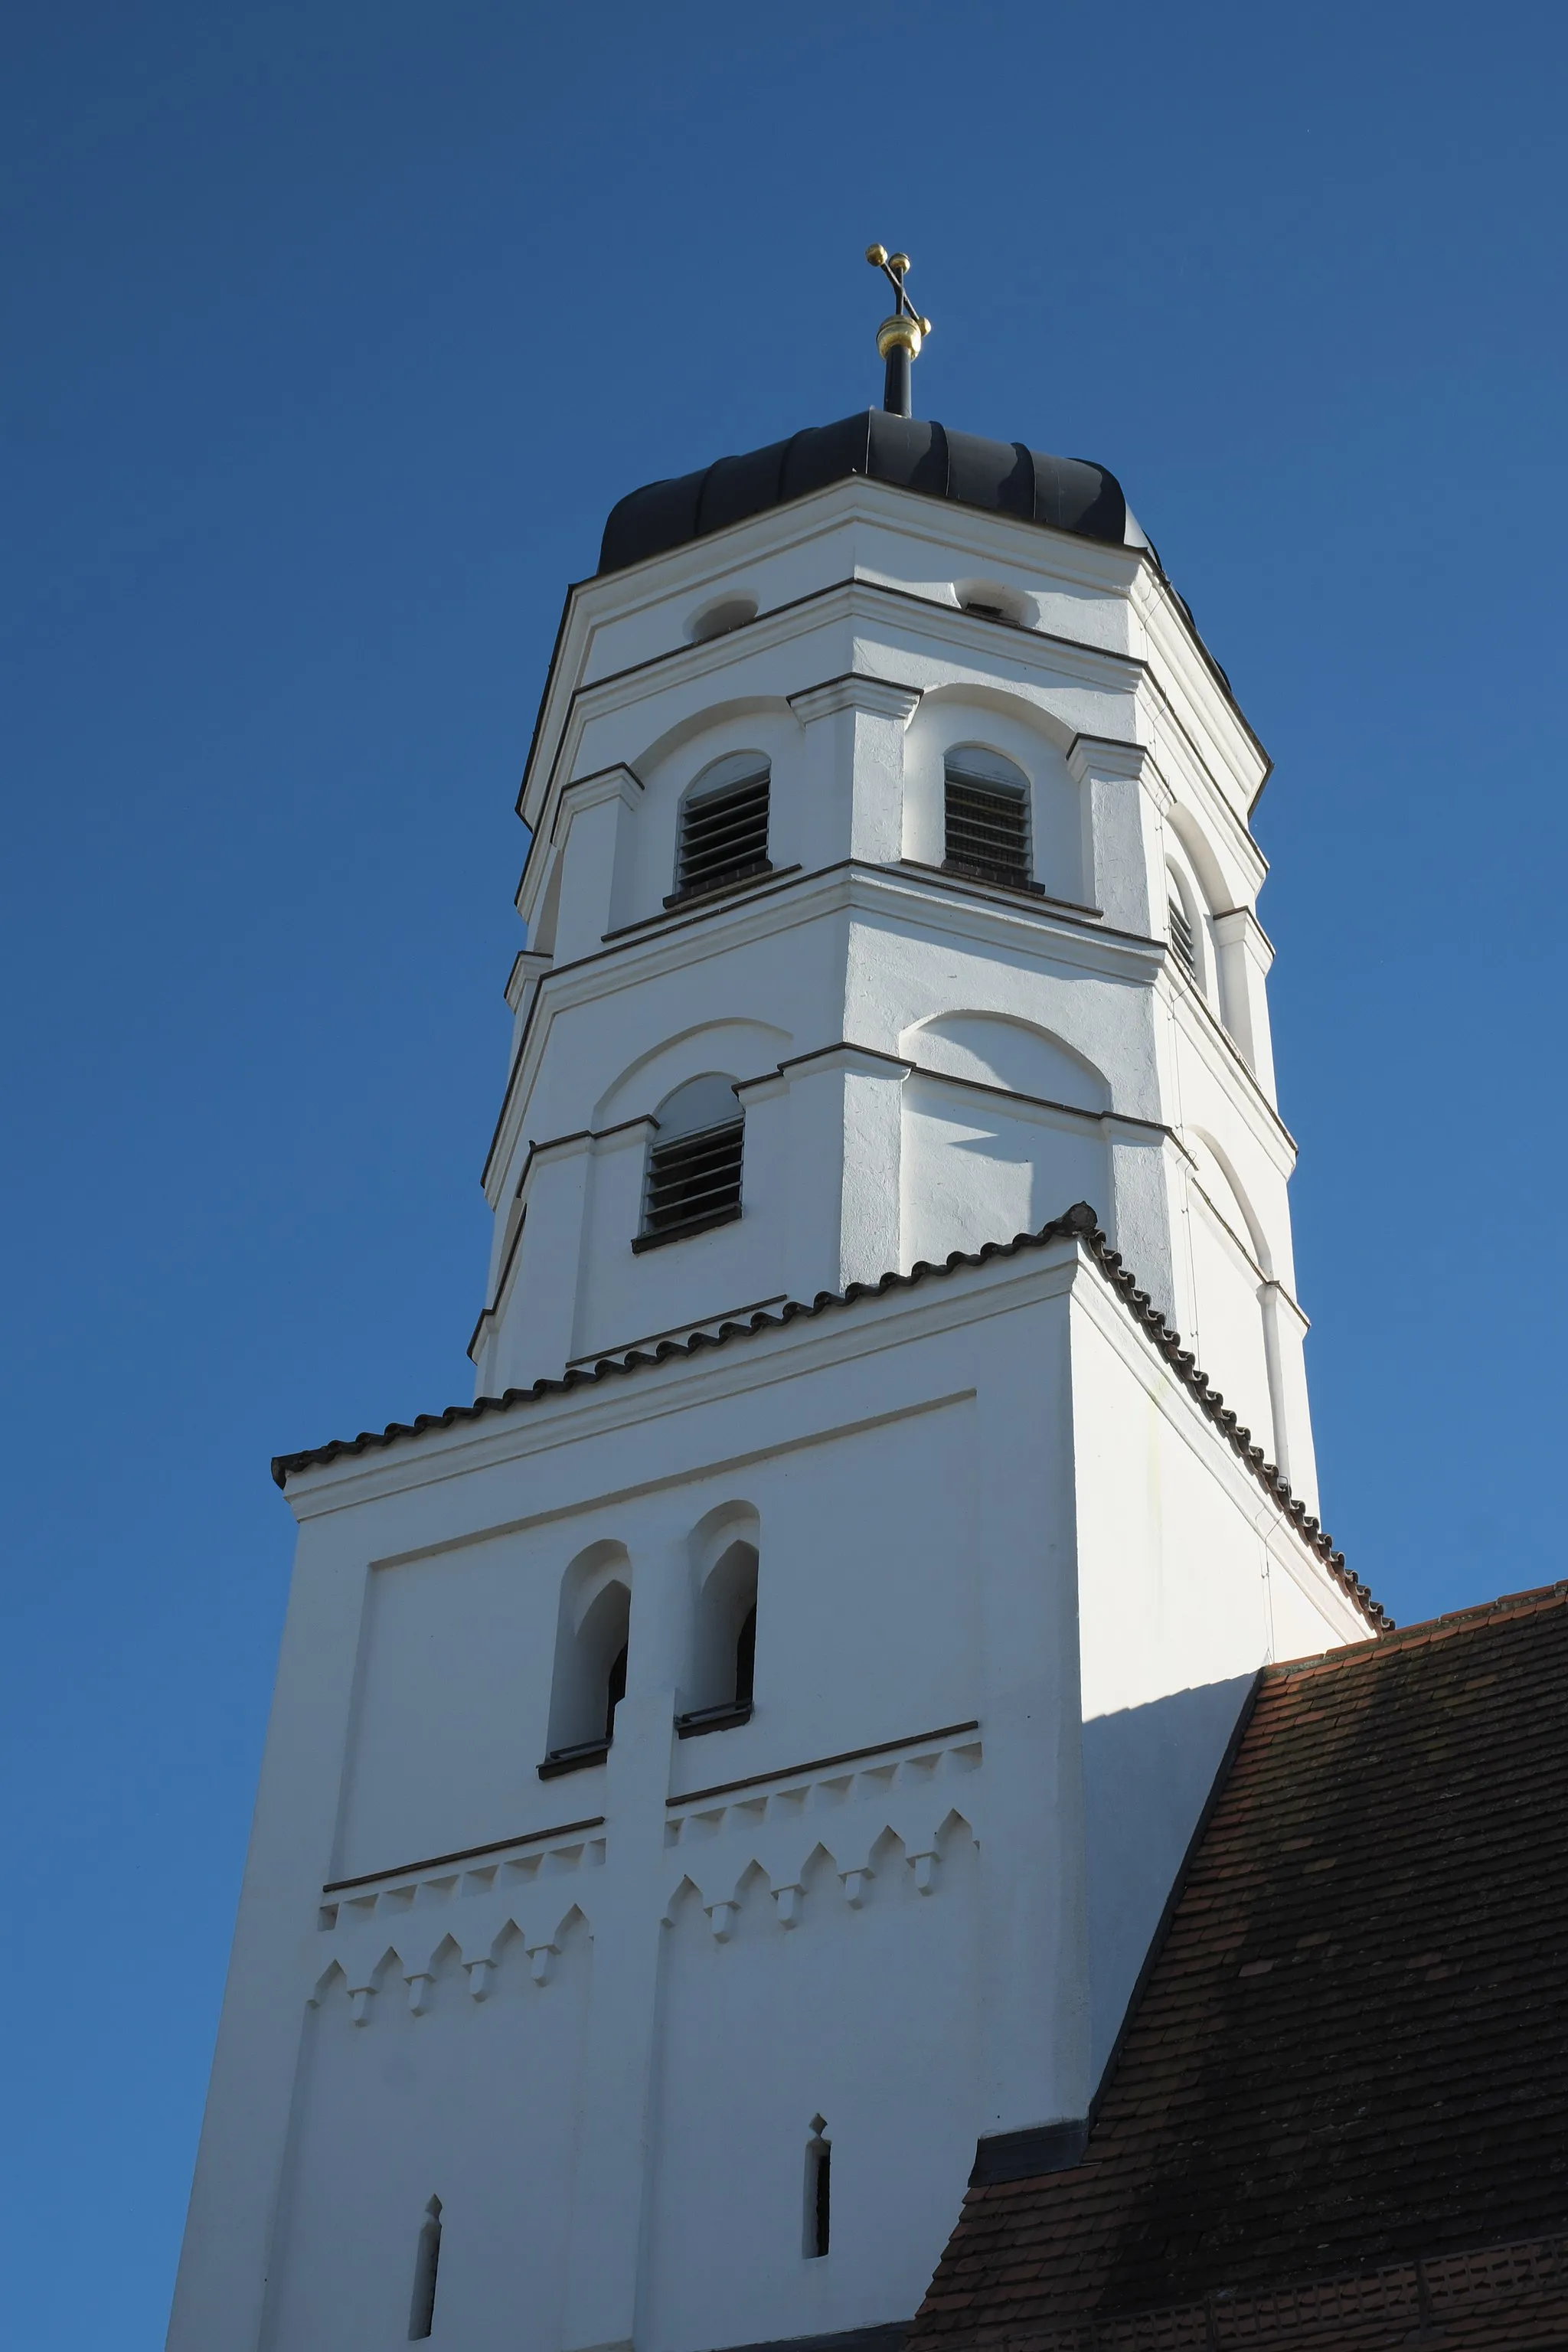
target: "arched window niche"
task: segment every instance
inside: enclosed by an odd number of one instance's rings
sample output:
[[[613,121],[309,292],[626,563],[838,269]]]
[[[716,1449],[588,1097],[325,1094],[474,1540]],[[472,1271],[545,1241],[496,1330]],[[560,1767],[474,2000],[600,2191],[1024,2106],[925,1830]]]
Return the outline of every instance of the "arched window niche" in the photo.
[[[689,1704],[678,1717],[679,1735],[686,1738],[749,1722],[753,1708],[761,1520],[753,1507],[737,1502],[709,1514],[693,1532],[692,1545],[695,1590],[689,1674],[684,1695]]]
[[[616,1710],[626,1688],[632,1570],[625,1546],[603,1540],[588,1548],[571,1563],[563,1580],[546,1758],[537,1769],[543,1780],[601,1762],[614,1739]]]
[[[675,883],[665,903],[672,905],[737,885],[771,871],[768,845],[771,761],[765,753],[752,749],[726,754],[703,769],[686,792],[680,803]]]
[[[648,1148],[641,1230],[631,1244],[639,1253],[731,1221],[741,1216],[744,1121],[733,1078],[726,1074],[708,1073],[685,1082],[661,1102],[655,1115],[657,1131]]]

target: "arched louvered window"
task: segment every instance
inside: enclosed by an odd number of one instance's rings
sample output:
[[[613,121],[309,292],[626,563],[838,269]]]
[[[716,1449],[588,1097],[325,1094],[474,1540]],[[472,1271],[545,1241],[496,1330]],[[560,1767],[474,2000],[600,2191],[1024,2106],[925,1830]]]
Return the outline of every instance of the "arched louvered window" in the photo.
[[[642,1229],[632,1244],[638,1251],[708,1229],[740,1217],[743,1146],[743,1115],[731,1078],[710,1074],[688,1083],[665,1100],[656,1115],[658,1130],[648,1152]]]
[[[1010,761],[977,746],[958,746],[945,759],[945,869],[980,880],[1016,887],[1031,887],[1028,779]]]
[[[1168,900],[1168,916],[1171,943],[1179,961],[1190,977],[1196,981],[1198,977],[1194,935],[1191,920],[1180,898],[1173,890]]]
[[[765,755],[751,751],[728,755],[703,772],[686,796],[681,807],[676,888],[671,902],[721,888],[771,870],[768,851],[770,764]]]
[[[1189,870],[1180,870],[1173,860],[1168,859],[1166,870],[1168,933],[1171,949],[1177,962],[1201,992],[1206,992],[1207,980],[1203,902]]]

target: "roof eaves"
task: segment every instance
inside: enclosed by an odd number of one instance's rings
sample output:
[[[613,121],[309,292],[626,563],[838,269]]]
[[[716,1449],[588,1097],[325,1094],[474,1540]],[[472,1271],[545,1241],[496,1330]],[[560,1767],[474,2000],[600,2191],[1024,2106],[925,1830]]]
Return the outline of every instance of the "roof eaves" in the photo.
[[[441,1429],[523,1407],[679,1358],[689,1358],[731,1341],[845,1307],[1070,1239],[1080,1244],[1147,1339],[1272,1502],[1321,1561],[1335,1582],[1379,1635],[1394,1631],[1394,1622],[1358,1577],[1350,1570],[1331,1538],[1228,1406],[1116,1251],[1110,1247],[1090,1204],[1081,1202],[1038,1229],[970,1253],[955,1251],[940,1264],[919,1260],[907,1274],[889,1272],[874,1282],[850,1284],[843,1292],[819,1292],[810,1303],[794,1300],[675,1339],[600,1358],[593,1364],[433,1414],[272,1458],[271,1475],[281,1490],[293,1475]]]

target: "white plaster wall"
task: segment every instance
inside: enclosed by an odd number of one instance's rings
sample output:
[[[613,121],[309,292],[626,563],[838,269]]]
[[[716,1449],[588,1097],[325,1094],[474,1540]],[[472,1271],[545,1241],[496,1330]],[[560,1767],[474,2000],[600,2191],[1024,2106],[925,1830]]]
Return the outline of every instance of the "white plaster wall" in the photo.
[[[659,2158],[651,2200],[645,2340],[657,2352],[748,2342],[760,2323],[767,2335],[816,2335],[868,2325],[918,2307],[939,2245],[961,2203],[976,2132],[980,1971],[978,1858],[968,1826],[955,1810],[942,1831],[931,1894],[921,1896],[900,1840],[888,1832],[872,1849],[876,1870],[852,1910],[838,1880],[835,1813],[814,1816],[822,1839],[802,1870],[798,1926],[781,1933],[767,1874],[755,1868],[744,1878],[730,1939],[718,1943],[689,1880],[673,1900],[664,1951],[665,1989],[657,2116]],[[805,2149],[815,2114],[824,2116],[832,2149],[832,2246],[823,2260],[804,2253]]]
[[[902,1253],[906,1265],[924,1260],[939,1264],[952,1250],[974,1251],[985,1244],[1037,1229],[1079,1200],[1087,1200],[1109,1215],[1110,1179],[1107,1151],[1098,1125],[915,1075],[906,1082],[903,1097]]]
[[[343,1980],[334,1977],[306,2020],[296,2101],[296,2139],[280,2224],[277,2285],[266,2336],[269,2347],[377,2352],[406,2341],[419,2228],[431,2196],[442,2200],[436,2342],[446,2352],[542,2352],[560,2342],[566,2251],[557,2222],[574,2159],[581,2063],[588,2009],[593,1943],[580,1914],[566,1927],[549,1983],[536,1985],[518,1936],[503,1936],[483,2002],[474,2001],[457,1948],[448,1942],[436,1958],[426,2014],[411,2014],[401,1956],[391,1947],[363,2028],[354,2025]]]
[[[539,1536],[515,1533],[372,1570],[368,1577],[363,1648],[344,1786],[342,1818],[329,1877],[339,1880],[510,1835],[536,1811],[536,1766],[544,1754],[560,1585],[567,1562],[557,1545],[542,1549]]]
[[[1193,1261],[1195,1309],[1189,1342],[1212,1385],[1217,1388],[1271,1461],[1279,1458],[1264,1337],[1258,1272],[1231,1223],[1219,1214],[1205,1191],[1194,1182],[1188,1188],[1188,1234]]]
[[[1270,1544],[1279,1517],[1233,1459],[1218,1462],[1197,1415],[1173,1407],[1175,1388],[1160,1360],[1134,1344],[1087,1291],[1074,1339],[1079,1583],[1093,2063],[1096,2079],[1109,2055],[1164,1901],[1259,1664],[1363,1637],[1362,1623],[1324,1574]]]
[[[308,1473],[291,1483],[305,1529],[171,2344],[180,2352],[382,2342],[406,2297],[425,2202],[444,2200],[440,2339],[463,2346],[739,2343],[908,2316],[950,2226],[977,2135],[1081,2112],[1212,1769],[1237,1686],[1279,1641],[1319,1648],[1361,1627],[1072,1244],[1065,1243]],[[627,1688],[607,1760],[541,1783],[562,1580],[590,1546],[623,1552],[632,1595]],[[750,1724],[699,1739],[671,1737],[692,1646],[692,1531],[740,1508],[754,1516],[760,1555],[756,1709]],[[835,2243],[825,2266],[799,2254],[805,2132],[820,2110],[835,2146]]]

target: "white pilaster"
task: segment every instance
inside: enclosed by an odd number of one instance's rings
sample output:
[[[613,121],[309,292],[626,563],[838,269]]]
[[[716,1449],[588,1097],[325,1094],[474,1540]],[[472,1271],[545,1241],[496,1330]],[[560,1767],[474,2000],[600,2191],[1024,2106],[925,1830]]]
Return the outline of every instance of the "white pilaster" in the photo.
[[[586,1132],[551,1142],[535,1153],[525,1181],[526,1225],[521,1246],[524,1254],[495,1375],[501,1389],[559,1373],[574,1352],[593,1138]]]
[[[1067,767],[1080,789],[1083,824],[1083,856],[1087,896],[1112,926],[1144,938],[1162,935],[1164,902],[1160,822],[1170,797],[1147,746],[1079,734],[1069,750]]]
[[[1218,952],[1220,992],[1225,1023],[1249,1064],[1265,1096],[1272,1105],[1277,1096],[1266,982],[1274,957],[1274,948],[1249,907],[1238,907],[1214,916],[1213,931]]]
[[[614,920],[616,872],[624,818],[637,807],[642,789],[637,778],[622,764],[572,782],[563,794],[554,829],[564,863],[554,946],[555,958],[563,963],[596,952]]]
[[[812,779],[812,800],[804,816],[805,858],[807,865],[829,865],[849,856],[877,865],[896,862],[901,854],[903,814],[903,733],[921,698],[918,692],[873,677],[850,674],[791,696],[791,708],[806,730],[807,772]]]
[[[1274,1413],[1274,1461],[1314,1516],[1319,1510],[1318,1484],[1307,1385],[1303,1346],[1309,1322],[1297,1303],[1278,1280],[1266,1280],[1259,1288],[1270,1399]]]

